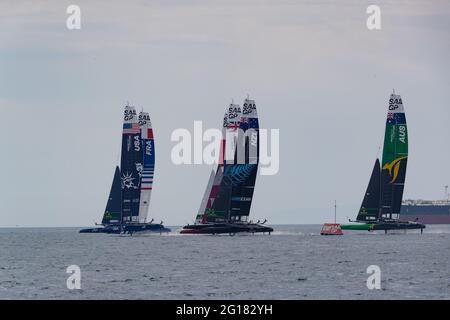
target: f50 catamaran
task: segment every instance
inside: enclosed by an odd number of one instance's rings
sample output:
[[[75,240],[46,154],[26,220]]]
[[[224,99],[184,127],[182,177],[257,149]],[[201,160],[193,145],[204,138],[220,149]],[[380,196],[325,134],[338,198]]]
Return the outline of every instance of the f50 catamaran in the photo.
[[[376,159],[365,195],[360,209],[355,222],[359,222],[359,224],[349,224],[340,226],[342,229],[351,230],[385,230],[386,233],[389,230],[425,229],[425,225],[421,224],[416,221],[400,221],[400,212],[402,201],[408,156],[408,137],[405,113],[401,97],[393,92],[390,97],[386,123],[383,152],[382,162]]]
[[[155,151],[153,133],[149,114],[145,112],[141,112],[138,118],[134,108],[126,105],[124,113],[124,120],[122,136],[122,144],[120,169],[116,166],[114,177],[102,222],[102,227],[91,228],[80,230],[80,233],[125,233],[132,234],[136,232],[170,232],[170,229],[164,227],[162,223],[153,223],[153,218],[150,222],[146,222],[153,183],[153,179],[155,164]]]
[[[254,223],[248,220],[254,191],[259,160],[259,122],[255,102],[249,99],[245,99],[242,111],[239,105],[231,104],[225,114],[223,124],[221,145],[218,165],[216,171],[211,172],[202,202],[194,224],[184,226],[180,233],[185,234],[216,234],[227,233],[232,234],[244,232],[250,233],[265,232],[271,233],[273,229],[261,223]]]

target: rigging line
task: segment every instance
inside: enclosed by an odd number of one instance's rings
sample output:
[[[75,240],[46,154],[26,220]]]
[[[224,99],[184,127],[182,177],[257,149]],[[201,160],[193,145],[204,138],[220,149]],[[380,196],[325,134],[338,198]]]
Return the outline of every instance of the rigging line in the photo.
[[[376,153],[376,158],[379,159],[381,151],[381,142],[378,147],[377,154]]]
[[[379,144],[378,143],[377,158],[379,159],[381,155],[381,148],[383,144],[384,146],[384,139],[386,134],[385,129],[383,133],[381,136]],[[383,159],[380,159],[380,163],[381,161]],[[385,125],[386,127],[386,124]]]

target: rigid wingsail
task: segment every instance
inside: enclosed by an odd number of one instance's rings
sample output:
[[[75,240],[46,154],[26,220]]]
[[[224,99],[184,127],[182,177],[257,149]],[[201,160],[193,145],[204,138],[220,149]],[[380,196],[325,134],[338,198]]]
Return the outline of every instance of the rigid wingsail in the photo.
[[[116,167],[114,177],[102,222],[102,227],[91,228],[80,230],[80,233],[120,233],[129,234],[147,232],[168,232],[171,230],[164,227],[162,223],[153,223],[153,219],[147,223],[147,217],[149,209],[151,193],[153,186],[153,180],[155,165],[155,149],[153,131],[149,114],[145,112],[141,112],[138,117],[134,108],[126,105],[124,113],[120,167]]]
[[[216,170],[211,172],[202,202],[194,224],[184,226],[180,233],[187,234],[217,234],[226,233],[233,234],[243,232],[257,233],[255,232],[270,233],[273,229],[261,223],[253,223],[249,218],[257,174],[259,159],[259,122],[255,102],[249,99],[245,99],[242,110],[238,104],[230,104],[224,116],[221,145],[219,159]]]
[[[341,229],[354,230],[391,230],[422,229],[426,226],[415,221],[400,221],[400,212],[405,181],[408,156],[408,138],[406,118],[402,100],[399,94],[392,93],[390,97],[386,123],[382,161],[376,159],[365,195],[356,219],[357,224],[341,225]]]

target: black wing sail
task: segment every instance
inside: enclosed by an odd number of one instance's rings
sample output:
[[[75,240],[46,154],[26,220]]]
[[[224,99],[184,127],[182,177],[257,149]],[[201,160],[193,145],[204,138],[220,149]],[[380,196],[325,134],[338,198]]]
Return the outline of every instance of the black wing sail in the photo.
[[[378,220],[380,204],[380,198],[381,176],[381,170],[380,163],[379,159],[376,159],[366,192],[362,203],[361,207],[357,216],[357,221],[374,221]]]
[[[247,98],[244,102],[243,109],[243,118],[240,126],[245,133],[245,163],[247,167],[246,170],[248,174],[242,185],[239,217],[236,217],[237,220],[247,220],[250,212],[256,182],[259,160],[259,121],[255,101]]]
[[[110,192],[105,211],[103,216],[102,223],[104,225],[120,223],[121,213],[122,200],[121,195],[121,181],[120,170],[118,166],[116,166],[115,172]]]
[[[122,223],[133,222],[138,222],[139,220],[140,188],[143,158],[140,129],[135,109],[127,105],[125,108],[122,141],[121,166],[122,198]]]

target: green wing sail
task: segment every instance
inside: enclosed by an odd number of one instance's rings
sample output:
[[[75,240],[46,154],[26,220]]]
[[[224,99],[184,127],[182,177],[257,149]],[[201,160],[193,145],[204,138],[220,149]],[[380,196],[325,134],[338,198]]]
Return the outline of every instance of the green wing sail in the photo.
[[[405,180],[408,155],[408,137],[406,119],[401,96],[394,93],[390,95],[386,125],[382,160],[381,167],[381,198],[380,219],[398,219],[400,211],[403,194]]]

